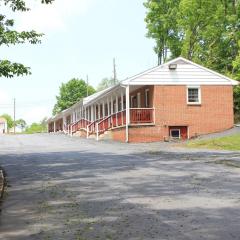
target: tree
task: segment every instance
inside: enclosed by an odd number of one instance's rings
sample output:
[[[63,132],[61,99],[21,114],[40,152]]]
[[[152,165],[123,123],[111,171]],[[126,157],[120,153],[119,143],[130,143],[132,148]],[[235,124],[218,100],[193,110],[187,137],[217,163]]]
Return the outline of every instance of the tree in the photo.
[[[14,126],[14,122],[11,116],[7,114],[3,114],[1,117],[5,118],[7,122],[7,124],[8,130],[12,128]]]
[[[4,15],[0,13],[0,46],[4,45],[11,46],[9,45],[22,44],[28,42],[31,44],[36,44],[41,42],[40,38],[44,35],[33,30],[31,31],[25,31],[19,32],[13,29],[14,25],[14,19],[9,19]],[[0,77],[11,77],[15,76],[31,74],[29,66],[27,67],[20,63],[11,62],[3,58],[0,62]],[[0,7],[3,5],[9,6],[12,11],[18,11],[25,12],[30,10],[26,5],[25,0],[0,0]],[[51,3],[55,0],[41,0],[42,3]]]
[[[67,82],[62,84],[59,90],[59,94],[56,98],[57,102],[54,107],[53,111],[53,115],[54,115],[70,107],[88,95],[93,95],[91,94],[95,93],[95,89],[91,86],[87,85],[85,81],[81,79],[77,79],[75,78]]]
[[[15,124],[16,126],[20,127],[22,131],[26,128],[27,125],[25,120],[22,119],[18,119]]]
[[[166,61],[169,58],[174,58],[180,55],[212,69],[216,71],[240,81],[240,1],[232,0],[147,0],[144,4],[147,10],[145,21],[146,21],[148,32],[147,36],[154,39],[156,43],[154,49],[158,56],[159,64]],[[235,109],[235,113],[240,115],[239,102],[238,87],[234,95]]]
[[[33,123],[28,127],[26,128],[25,133],[27,134],[42,133],[47,131],[42,127],[41,123]]]
[[[42,133],[48,132],[47,131],[47,117],[43,118],[40,122],[36,123],[36,122],[31,124],[31,125],[26,128],[25,133],[27,134]]]
[[[147,9],[147,14],[145,19],[147,26],[148,32],[147,36],[156,40],[155,50],[161,60],[159,63],[166,61],[167,56],[166,52],[169,51],[172,58],[183,56],[227,75],[232,76],[236,79],[240,80],[237,76],[240,71],[239,67],[234,67],[234,62],[236,66],[236,61],[239,55],[240,46],[239,42],[240,38],[240,1],[230,0],[169,0],[147,0],[144,4]]]
[[[42,119],[40,123],[40,125],[41,125],[43,130],[45,131],[43,132],[47,132],[48,122],[47,124],[48,118],[49,117],[46,117]]]
[[[236,86],[234,89],[234,106],[235,120],[236,122],[240,122],[240,86]]]
[[[117,85],[115,84],[119,83],[119,81],[112,78],[103,78],[100,83],[99,83],[97,87],[97,91],[100,91],[112,86]]]
[[[173,57],[179,56],[181,52],[181,45],[182,47],[181,39],[181,35],[178,30],[177,25],[177,15],[179,10],[179,6],[180,0],[149,0],[143,4],[148,10],[145,20],[148,30],[147,37],[152,38],[156,41],[156,46],[155,44],[154,50],[158,57],[158,64],[161,64],[166,61],[167,57],[168,49],[170,49]]]

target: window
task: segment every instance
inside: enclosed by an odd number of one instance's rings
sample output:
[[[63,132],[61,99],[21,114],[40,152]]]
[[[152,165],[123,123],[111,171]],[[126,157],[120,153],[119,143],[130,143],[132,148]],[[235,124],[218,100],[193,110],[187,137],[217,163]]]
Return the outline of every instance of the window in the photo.
[[[145,92],[145,107],[148,108],[149,108],[149,89],[146,89]]]
[[[201,94],[200,87],[188,87],[187,90],[187,103],[190,104],[201,104]]]
[[[140,91],[137,95],[137,108],[141,108],[141,94]]]
[[[171,128],[170,133],[171,138],[178,139],[180,139],[180,129],[172,129]]]

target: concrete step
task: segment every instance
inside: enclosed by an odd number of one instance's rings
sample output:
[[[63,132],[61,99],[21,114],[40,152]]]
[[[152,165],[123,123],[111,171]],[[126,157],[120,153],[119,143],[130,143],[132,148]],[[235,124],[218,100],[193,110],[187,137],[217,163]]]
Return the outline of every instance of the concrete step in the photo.
[[[112,132],[110,129],[109,131],[105,131],[103,135],[102,133],[99,137],[99,140],[103,139],[106,140],[111,140],[112,138]]]

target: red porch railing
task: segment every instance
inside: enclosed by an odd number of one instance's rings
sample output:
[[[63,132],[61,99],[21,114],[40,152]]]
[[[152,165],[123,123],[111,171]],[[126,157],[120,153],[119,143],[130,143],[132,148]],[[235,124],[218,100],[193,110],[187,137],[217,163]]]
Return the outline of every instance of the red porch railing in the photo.
[[[97,127],[98,127],[98,123],[104,119],[102,118],[99,119],[91,123],[87,126],[87,137],[89,137],[89,136],[98,132]]]
[[[99,122],[97,128],[98,126],[98,134],[101,134],[110,129],[116,127],[120,127],[126,125],[126,110],[124,110],[113,114],[105,118],[101,121]]]
[[[93,122],[91,122],[85,119],[82,119],[75,123],[67,126],[68,133],[69,133],[73,134],[81,129],[85,129],[87,131],[87,135],[88,137],[92,134],[97,134],[97,140],[99,135],[110,129],[117,127],[121,127],[126,125],[126,110],[124,110],[113,114],[104,118],[99,119]],[[153,124],[154,122],[154,108],[131,108],[129,112],[130,112],[130,124]]]
[[[130,111],[130,124],[141,124],[154,123],[154,108],[131,108]]]
[[[76,122],[71,125],[70,124],[71,132],[74,133],[82,129],[85,129],[86,130],[88,125],[91,123],[89,120],[86,119],[82,119]]]

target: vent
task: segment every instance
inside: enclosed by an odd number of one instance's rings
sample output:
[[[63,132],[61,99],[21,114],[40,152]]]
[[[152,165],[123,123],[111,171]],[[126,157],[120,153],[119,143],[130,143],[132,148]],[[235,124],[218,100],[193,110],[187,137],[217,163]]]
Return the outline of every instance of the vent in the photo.
[[[177,64],[169,64],[169,69],[172,70],[176,70],[177,68]]]

